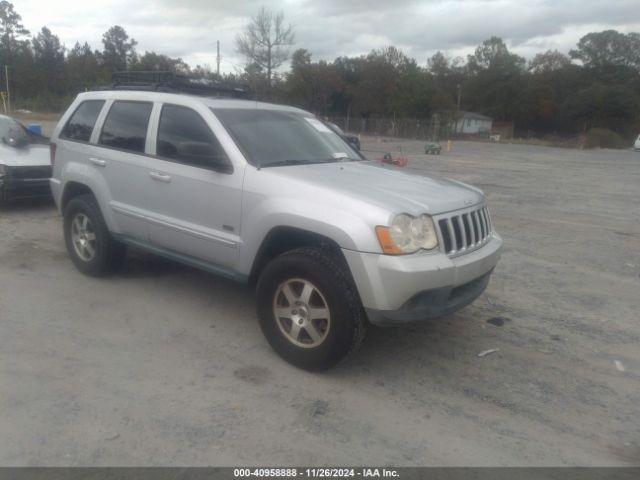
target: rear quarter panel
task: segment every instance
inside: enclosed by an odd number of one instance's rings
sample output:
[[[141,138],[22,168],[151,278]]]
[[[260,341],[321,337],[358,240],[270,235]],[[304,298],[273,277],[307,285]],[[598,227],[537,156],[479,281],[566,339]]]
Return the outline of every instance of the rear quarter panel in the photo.
[[[59,120],[50,138],[50,142],[56,145],[56,154],[50,182],[54,201],[60,210],[62,207],[62,197],[67,186],[71,182],[75,182],[86,184],[86,165],[84,160],[78,160],[83,157],[83,151],[87,144],[61,139],[59,135],[66,124],[81,102],[88,98],[88,94],[84,93],[77,96]]]

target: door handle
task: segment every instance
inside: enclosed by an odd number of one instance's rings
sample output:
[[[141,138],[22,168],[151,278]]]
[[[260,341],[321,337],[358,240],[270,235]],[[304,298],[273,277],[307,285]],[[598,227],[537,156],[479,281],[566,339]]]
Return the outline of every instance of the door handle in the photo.
[[[152,171],[153,172],[149,172],[149,176],[154,180],[167,183],[171,182],[171,177],[170,175],[158,172]]]
[[[107,162],[104,160],[97,158],[93,157],[89,157],[89,162],[90,162],[95,165],[101,167],[105,167]]]

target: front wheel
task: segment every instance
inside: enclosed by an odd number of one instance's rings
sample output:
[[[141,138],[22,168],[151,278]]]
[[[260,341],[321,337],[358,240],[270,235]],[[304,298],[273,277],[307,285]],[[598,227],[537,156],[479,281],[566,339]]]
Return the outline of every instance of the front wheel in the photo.
[[[305,247],[282,254],[268,264],[259,279],[257,287],[257,310],[262,330],[273,349],[288,362],[307,370],[324,370],[330,368],[359,347],[364,337],[365,327],[365,317],[357,294],[343,262],[334,254],[325,249]]]

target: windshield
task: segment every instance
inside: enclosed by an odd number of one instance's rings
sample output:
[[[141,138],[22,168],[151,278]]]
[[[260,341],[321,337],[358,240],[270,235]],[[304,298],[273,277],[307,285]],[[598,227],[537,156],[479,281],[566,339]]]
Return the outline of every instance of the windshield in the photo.
[[[42,139],[44,138],[27,130],[24,126],[15,120],[9,117],[0,117],[0,140],[6,144],[15,147],[21,147],[29,144],[42,143]]]
[[[259,167],[286,165],[320,163],[348,160],[362,160],[361,156],[356,152],[341,138],[319,120],[296,112],[258,109],[213,109],[212,110],[236,142],[250,163]]]

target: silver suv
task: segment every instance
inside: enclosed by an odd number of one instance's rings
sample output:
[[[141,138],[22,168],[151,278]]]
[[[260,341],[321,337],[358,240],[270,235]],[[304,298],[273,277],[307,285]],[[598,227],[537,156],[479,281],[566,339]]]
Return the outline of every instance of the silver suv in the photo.
[[[81,273],[97,276],[107,273],[122,261],[128,244],[256,287],[257,312],[262,330],[274,350],[291,363],[311,371],[329,368],[361,344],[367,324],[394,325],[449,314],[474,301],[484,290],[501,251],[502,241],[494,230],[482,191],[458,182],[416,175],[406,170],[366,160],[345,141],[310,113],[290,107],[237,99],[220,99],[164,92],[111,90],[81,93],[61,119],[51,138],[53,167],[52,193],[64,217],[64,234],[69,255]]]

